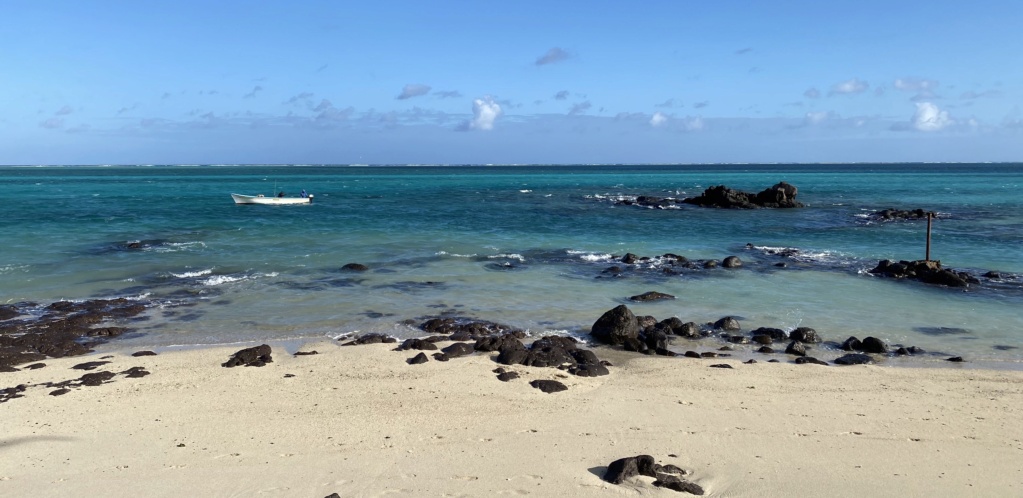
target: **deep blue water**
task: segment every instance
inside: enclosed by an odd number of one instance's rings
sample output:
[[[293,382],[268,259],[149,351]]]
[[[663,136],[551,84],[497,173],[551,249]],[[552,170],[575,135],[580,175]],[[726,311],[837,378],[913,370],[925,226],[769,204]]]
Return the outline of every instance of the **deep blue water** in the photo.
[[[676,301],[629,305],[637,313],[704,323],[728,315],[740,316],[747,328],[812,326],[828,339],[873,335],[888,341],[988,361],[1023,363],[1023,279],[1023,164],[837,164],[817,165],[347,167],[343,166],[230,166],[0,167],[0,183],[8,199],[0,223],[4,236],[0,258],[0,303],[135,296],[154,306],[145,320],[131,324],[138,332],[119,342],[138,347],[330,336],[374,330],[408,338],[418,333],[401,322],[449,311],[526,328],[535,333],[551,331],[583,332],[605,311],[648,289],[676,295]],[[993,269],[1003,276],[963,291],[879,278],[865,273],[881,259],[924,259],[926,221],[870,222],[867,213],[886,208],[935,210],[931,255],[946,266],[979,274]],[[796,186],[805,208],[785,210],[653,209],[616,205],[615,201],[642,195],[688,198],[715,184],[755,192],[783,180]],[[742,269],[667,273],[657,259],[631,269],[616,279],[602,272],[627,252],[650,257],[672,252],[693,259],[719,259],[735,254],[746,262]],[[279,207],[234,205],[229,193],[272,194],[275,187],[293,195],[303,188],[316,195],[313,205]],[[783,269],[763,248],[794,248],[800,251]],[[339,271],[346,262],[365,263],[371,271],[356,274]]]

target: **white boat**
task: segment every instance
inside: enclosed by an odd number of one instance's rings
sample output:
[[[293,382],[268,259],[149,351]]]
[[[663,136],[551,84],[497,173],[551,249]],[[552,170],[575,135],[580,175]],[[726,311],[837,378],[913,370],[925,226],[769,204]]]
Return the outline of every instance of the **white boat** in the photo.
[[[313,197],[311,194],[306,197],[267,197],[263,195],[258,195],[254,196],[250,195],[236,194],[232,193],[231,196],[236,204],[248,204],[279,205],[306,204],[312,203]]]

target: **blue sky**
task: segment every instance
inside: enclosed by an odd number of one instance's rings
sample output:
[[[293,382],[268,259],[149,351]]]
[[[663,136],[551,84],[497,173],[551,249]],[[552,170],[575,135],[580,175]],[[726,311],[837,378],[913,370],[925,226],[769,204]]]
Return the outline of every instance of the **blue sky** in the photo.
[[[720,1],[371,1],[30,1],[12,0],[0,4],[0,164],[338,163],[343,164],[711,163],[720,162],[1023,161],[1023,3],[1017,0],[812,2]]]

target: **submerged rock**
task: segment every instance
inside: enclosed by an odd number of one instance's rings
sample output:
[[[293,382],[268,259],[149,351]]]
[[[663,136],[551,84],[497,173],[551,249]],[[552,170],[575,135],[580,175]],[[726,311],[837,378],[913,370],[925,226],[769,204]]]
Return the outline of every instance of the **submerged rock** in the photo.
[[[646,302],[660,300],[671,300],[677,298],[672,295],[654,291],[650,291],[642,294],[629,297],[629,300],[633,301],[642,302]]]

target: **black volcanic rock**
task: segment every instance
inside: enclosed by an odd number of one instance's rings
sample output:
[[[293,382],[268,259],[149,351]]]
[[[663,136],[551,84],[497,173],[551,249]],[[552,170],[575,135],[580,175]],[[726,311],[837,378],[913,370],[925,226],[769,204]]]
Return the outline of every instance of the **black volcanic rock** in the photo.
[[[892,208],[874,212],[869,215],[869,218],[880,221],[903,220],[923,219],[927,217],[928,212],[922,209],[904,210]]]
[[[742,266],[742,260],[736,256],[728,256],[722,261],[721,265],[725,268],[738,268]]]
[[[506,325],[487,321],[464,317],[440,317],[428,320],[420,325],[420,329],[433,334],[456,335],[464,336],[466,340],[475,341],[483,337],[512,333],[518,335],[520,338],[526,336],[522,331]]]
[[[949,269],[943,268],[940,261],[930,260],[904,261],[895,262],[888,260],[882,260],[869,273],[886,277],[911,279],[930,284],[956,288],[966,287],[981,282],[977,278],[965,272],[959,272]]]
[[[639,302],[645,302],[661,300],[668,300],[675,299],[675,296],[672,295],[654,291],[650,291],[639,295],[636,295],[629,297],[629,300]]]
[[[796,358],[795,363],[798,364],[814,364],[827,366],[828,363],[813,357],[807,356]]]
[[[639,327],[637,318],[627,306],[620,305],[604,313],[594,324],[591,329],[591,335],[596,339],[601,342],[613,345],[621,345],[629,338],[637,338],[639,334]]]
[[[765,327],[759,327],[750,332],[751,336],[767,335],[772,341],[782,342],[789,338],[789,335],[782,330],[777,328]],[[769,342],[764,344],[770,344]]]
[[[466,343],[455,343],[441,349],[441,351],[449,358],[455,358],[470,355],[475,351],[474,346]]]
[[[360,336],[352,341],[342,344],[342,346],[348,346],[361,345],[385,343],[396,343],[397,339],[383,334],[375,333],[368,333]]]
[[[439,349],[433,342],[417,338],[406,339],[396,350],[398,351],[415,350],[426,350],[433,351]]]
[[[608,466],[602,479],[613,484],[620,484],[633,477],[639,475],[643,475],[651,477],[657,477],[656,473],[659,467],[652,456],[648,455],[640,455],[633,457],[628,457],[612,461]]]
[[[507,382],[518,378],[521,376],[516,372],[510,371],[508,372],[502,372],[498,375],[497,379],[503,382]]]
[[[854,353],[850,353],[842,356],[834,360],[834,363],[841,365],[852,365],[871,364],[875,362],[872,357],[866,354]]]
[[[264,344],[259,346],[244,349],[237,352],[226,362],[222,364],[223,367],[248,366],[260,367],[272,362],[271,349],[269,345]]]
[[[800,356],[806,356],[806,351],[805,347],[802,342],[796,341],[792,341],[788,346],[785,351],[785,353]]]
[[[530,382],[531,386],[540,390],[545,393],[553,393],[567,390],[567,386],[560,382],[555,380],[535,380]]]
[[[849,351],[862,351],[862,343],[857,337],[851,336],[842,343],[840,347],[842,350]]]
[[[736,331],[741,329],[741,325],[740,325],[738,320],[731,316],[727,316],[720,319],[713,324],[713,328],[717,330],[732,331]]]
[[[874,337],[867,337],[862,341],[860,350],[869,353],[886,354],[890,351],[888,345],[881,340]]]
[[[733,209],[780,208],[789,208],[802,207],[801,203],[794,200],[799,189],[783,181],[756,194],[749,193],[729,188],[723,185],[714,186],[706,189],[700,196],[687,198],[681,202],[700,206]]]
[[[702,496],[705,492],[703,488],[695,483],[683,479],[675,475],[669,474],[664,474],[658,473],[658,479],[653,482],[653,486],[669,489],[674,491],[681,492]]]
[[[498,336],[491,336],[483,337],[477,340],[474,346],[474,350],[483,352],[500,351],[505,344],[515,344],[522,345],[517,336],[513,334],[505,334]]]
[[[799,327],[789,333],[789,339],[795,340],[804,343],[821,343],[822,340],[814,328],[807,327]]]
[[[82,386],[97,386],[109,380],[115,376],[114,372],[104,371],[92,373],[83,375],[79,380]]]

